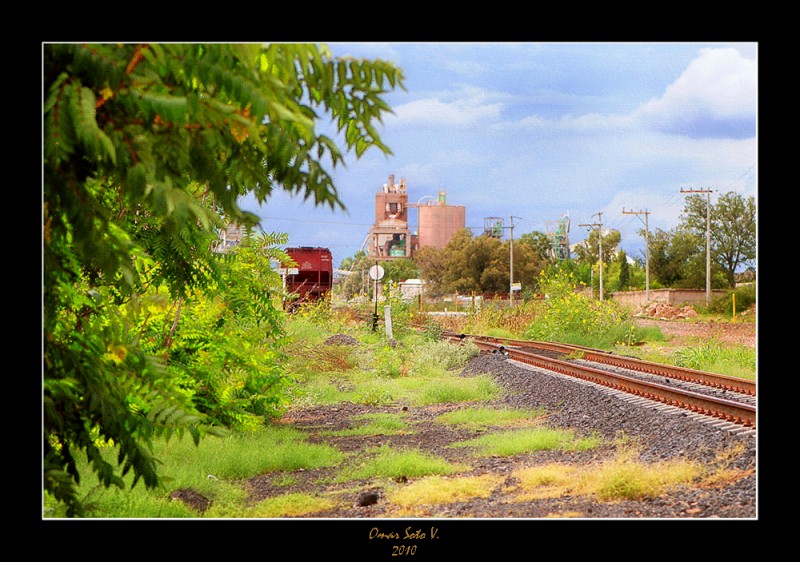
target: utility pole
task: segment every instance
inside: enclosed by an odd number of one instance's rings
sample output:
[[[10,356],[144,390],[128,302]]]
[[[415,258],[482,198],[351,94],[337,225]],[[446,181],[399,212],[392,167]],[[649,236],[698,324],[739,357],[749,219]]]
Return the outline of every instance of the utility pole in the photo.
[[[646,297],[645,302],[649,304],[649,234],[648,219],[649,211],[626,211],[623,207],[622,214],[635,214],[639,220],[643,220],[637,215],[644,215],[645,217],[643,222],[645,226],[645,240],[646,246],[645,250],[646,266]]]
[[[685,190],[681,187],[680,193],[706,193],[707,197],[706,229],[706,306],[710,306],[710,296],[711,292],[710,287],[711,278],[710,271],[710,262],[711,264],[710,255],[710,195],[713,190],[709,189],[701,189],[697,190],[691,189]]]
[[[513,220],[514,216],[512,215],[510,218],[510,273],[509,296],[509,303],[510,307],[513,307],[513,231],[514,227]]]
[[[589,227],[598,227],[599,258],[600,262],[599,267],[599,297],[600,301],[603,301],[603,264],[602,241],[602,224],[601,220],[602,212],[598,212],[596,215],[592,215],[598,217],[598,222],[589,224],[581,224],[578,226]]]

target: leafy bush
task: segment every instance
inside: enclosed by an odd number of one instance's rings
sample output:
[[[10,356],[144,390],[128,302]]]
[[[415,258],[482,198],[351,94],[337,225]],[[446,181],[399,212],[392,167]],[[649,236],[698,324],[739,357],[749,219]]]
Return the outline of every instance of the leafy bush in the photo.
[[[756,287],[754,283],[753,285],[745,285],[738,287],[734,290],[727,291],[726,295],[714,300],[709,307],[710,311],[727,315],[732,317],[735,296],[735,300],[736,314],[740,313],[756,303]]]
[[[626,310],[613,300],[596,300],[576,291],[576,285],[571,273],[557,272],[542,275],[540,286],[546,298],[539,302],[539,309],[534,320],[525,333],[527,339],[557,341],[608,348],[618,341],[623,341],[629,338],[633,324]]]

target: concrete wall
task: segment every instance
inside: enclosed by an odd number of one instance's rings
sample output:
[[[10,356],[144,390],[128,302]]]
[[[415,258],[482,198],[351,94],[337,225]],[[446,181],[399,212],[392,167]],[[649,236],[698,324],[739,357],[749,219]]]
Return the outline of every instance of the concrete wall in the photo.
[[[678,289],[651,289],[649,292],[649,303],[663,303],[678,306],[700,304],[705,306],[706,298],[706,290]],[[635,308],[647,304],[646,297],[646,291],[642,290],[640,291],[630,291],[616,292],[610,295],[612,299],[622,304],[631,308]],[[711,297],[712,301],[726,294],[725,290],[711,290]]]

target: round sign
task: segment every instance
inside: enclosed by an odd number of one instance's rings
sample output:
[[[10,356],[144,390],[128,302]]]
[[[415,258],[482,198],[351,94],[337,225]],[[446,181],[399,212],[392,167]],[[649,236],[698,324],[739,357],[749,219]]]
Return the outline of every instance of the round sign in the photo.
[[[370,278],[374,280],[381,280],[384,275],[384,270],[380,265],[375,265],[370,268],[369,273]]]

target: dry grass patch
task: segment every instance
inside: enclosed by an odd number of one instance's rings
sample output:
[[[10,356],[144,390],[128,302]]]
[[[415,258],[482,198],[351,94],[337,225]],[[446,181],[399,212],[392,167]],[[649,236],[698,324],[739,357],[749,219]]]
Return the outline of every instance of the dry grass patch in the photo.
[[[515,471],[513,475],[519,484],[514,488],[509,489],[510,492],[518,491],[514,496],[514,501],[525,501],[539,499],[557,498],[568,494],[574,487],[578,477],[578,469],[572,466],[556,464],[547,465],[525,468]]]
[[[732,447],[728,447],[718,451],[716,458],[718,466],[715,470],[711,471],[704,477],[700,485],[703,488],[719,488],[728,486],[733,484],[739,480],[753,474],[756,470],[752,469],[744,470],[731,466],[734,459],[744,451],[744,444],[740,443]]]
[[[437,476],[424,478],[394,491],[388,495],[389,502],[400,509],[399,515],[403,516],[412,515],[427,506],[455,503],[480,498],[487,498],[505,479],[501,476],[489,474],[480,476],[446,477]]]
[[[517,470],[512,474],[519,484],[516,488],[509,490],[512,494],[512,501],[522,501],[570,496],[593,496],[602,501],[637,500],[656,497],[675,487],[682,485],[691,485],[702,473],[702,468],[693,463],[681,459],[650,464],[645,464],[624,456],[601,463],[581,468],[556,464],[525,468]]]
[[[602,464],[597,470],[584,473],[580,487],[584,493],[593,494],[603,501],[626,500],[637,500],[656,497],[676,486],[691,484],[701,473],[700,467],[693,463],[680,459],[648,465],[628,459],[618,459]]]

